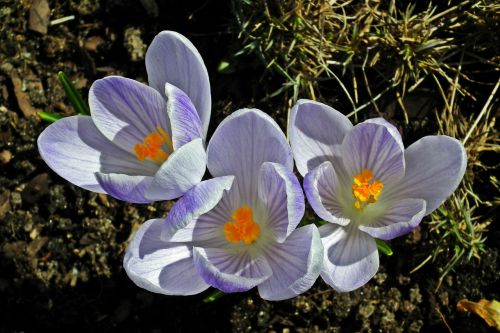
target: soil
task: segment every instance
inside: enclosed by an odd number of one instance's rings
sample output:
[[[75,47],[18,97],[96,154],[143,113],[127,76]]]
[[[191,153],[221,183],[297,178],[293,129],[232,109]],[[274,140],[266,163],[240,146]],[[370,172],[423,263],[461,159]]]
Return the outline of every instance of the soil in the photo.
[[[74,114],[55,73],[60,70],[68,74],[85,97],[92,82],[107,75],[121,75],[145,82],[144,50],[160,30],[175,30],[185,35],[196,45],[206,62],[211,80],[214,105],[211,130],[228,114],[240,107],[256,106],[269,113],[284,127],[287,107],[283,97],[264,99],[267,93],[279,88],[279,79],[265,74],[263,65],[250,56],[241,58],[230,75],[217,72],[219,63],[238,50],[237,30],[229,1],[173,1],[163,0],[119,1],[113,0],[49,1],[50,21],[74,15],[69,21],[36,29],[30,21],[30,9],[41,1],[0,1],[0,232],[0,332],[57,332],[61,331],[102,332],[373,332],[448,332],[448,326],[455,332],[494,332],[479,317],[456,312],[456,304],[461,299],[499,299],[499,230],[490,231],[486,252],[479,262],[460,263],[436,292],[436,285],[444,262],[429,263],[414,274],[408,273],[427,257],[436,241],[425,223],[414,233],[390,242],[395,254],[390,257],[382,256],[380,270],[372,281],[357,291],[338,294],[320,280],[306,293],[289,301],[271,302],[261,300],[255,290],[245,293],[226,295],[212,303],[203,303],[203,299],[213,291],[190,297],[169,297],[148,292],[137,287],[127,278],[121,263],[127,243],[134,231],[147,219],[164,216],[174,202],[165,202],[148,205],[131,205],[75,187],[59,177],[47,167],[38,154],[36,140],[41,131],[49,124],[32,115],[41,110],[66,116]],[[42,17],[37,24],[50,22]]]

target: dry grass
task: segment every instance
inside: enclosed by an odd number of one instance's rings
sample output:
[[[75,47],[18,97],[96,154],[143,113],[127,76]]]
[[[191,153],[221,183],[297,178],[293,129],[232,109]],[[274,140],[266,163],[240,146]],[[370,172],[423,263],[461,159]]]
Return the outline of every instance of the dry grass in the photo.
[[[450,92],[446,98],[445,109],[436,113],[440,134],[446,134],[458,138],[462,138],[467,154],[468,160],[467,172],[459,188],[448,201],[432,214],[431,231],[440,238],[434,250],[424,262],[436,259],[444,255],[448,259],[447,264],[443,269],[437,285],[438,289],[444,278],[460,260],[475,258],[479,260],[485,249],[484,243],[488,226],[493,222],[493,218],[500,202],[498,180],[490,173],[499,166],[485,164],[482,157],[484,153],[492,153],[496,155],[500,152],[500,141],[495,125],[495,115],[492,110],[500,83],[499,78],[481,111],[477,114],[467,117],[460,112],[459,103],[455,98],[456,86],[452,86]],[[493,194],[490,198],[474,189],[479,187],[480,183],[490,185]],[[482,179],[485,175],[490,177]]]
[[[426,80],[435,81],[446,92],[448,85],[452,85],[458,59],[462,57],[461,63],[471,68],[476,64],[487,64],[487,71],[497,76],[500,68],[498,61],[498,24],[500,16],[500,6],[492,1],[450,1],[440,9],[431,3],[425,8],[416,9],[415,5],[399,8],[395,1],[313,0],[280,1],[250,0],[236,3],[236,11],[240,24],[240,34],[244,47],[241,52],[253,52],[259,55],[270,70],[283,76],[286,82],[278,92],[293,89],[292,100],[299,96],[317,99],[321,93],[321,82],[334,80],[351,105],[351,111],[355,113],[370,105],[380,111],[377,101],[391,90],[401,100],[406,94],[415,90]],[[457,86],[458,93],[475,98],[461,86]],[[462,72],[462,76],[470,80],[466,73]]]

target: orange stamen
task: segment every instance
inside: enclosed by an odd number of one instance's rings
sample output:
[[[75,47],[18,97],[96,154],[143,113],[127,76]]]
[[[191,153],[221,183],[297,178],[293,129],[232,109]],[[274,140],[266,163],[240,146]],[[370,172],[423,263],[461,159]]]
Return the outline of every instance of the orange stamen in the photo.
[[[377,178],[370,182],[373,178],[373,174],[369,169],[365,169],[361,171],[361,172],[354,176],[352,190],[353,195],[356,199],[354,206],[356,209],[361,210],[368,204],[375,203],[378,199],[381,193],[384,186]]]
[[[170,138],[166,132],[160,127],[158,127],[158,132],[152,132],[144,139],[143,143],[139,143],[134,146],[134,151],[138,160],[143,161],[147,158],[149,158],[155,162],[160,164],[167,160],[169,156],[167,152],[162,149],[165,143],[172,148],[172,142]]]
[[[242,241],[247,245],[249,245],[256,241],[260,235],[260,228],[258,224],[253,220],[253,212],[251,208],[246,206],[242,206],[235,211],[230,217],[235,221],[229,221],[224,224],[224,230],[225,236],[228,241],[232,243],[238,243]]]

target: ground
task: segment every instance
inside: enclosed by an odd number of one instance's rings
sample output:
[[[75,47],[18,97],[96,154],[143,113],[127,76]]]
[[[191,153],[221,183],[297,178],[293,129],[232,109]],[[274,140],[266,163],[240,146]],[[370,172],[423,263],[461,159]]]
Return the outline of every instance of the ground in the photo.
[[[409,273],[429,255],[439,240],[430,232],[429,217],[414,233],[390,242],[395,254],[391,257],[381,256],[381,267],[375,278],[362,288],[350,293],[337,293],[319,279],[310,291],[290,301],[270,302],[260,299],[256,291],[227,295],[209,304],[202,300],[213,291],[190,297],[169,297],[150,293],[135,286],[127,277],[121,264],[128,240],[141,223],[150,218],[165,216],[173,202],[138,205],[126,204],[107,196],[91,193],[71,185],[51,171],[39,156],[36,145],[37,137],[48,124],[35,116],[38,111],[52,112],[65,116],[74,114],[57,79],[57,71],[65,71],[85,97],[93,80],[109,75],[121,75],[145,82],[144,52],[151,39],[161,30],[175,30],[185,35],[197,46],[205,61],[210,75],[214,105],[210,133],[227,114],[241,107],[258,107],[272,115],[284,129],[286,122],[286,101],[283,97],[267,98],[268,92],[281,85],[279,77],[266,74],[264,65],[251,55],[242,56],[229,74],[218,71],[218,65],[240,48],[232,2],[220,1],[117,1],[113,0],[49,1],[50,21],[75,15],[68,21],[48,26],[47,32],[39,31],[29,21],[30,9],[41,1],[1,1],[0,60],[0,300],[1,332],[87,331],[106,332],[228,332],[448,332],[493,332],[478,316],[456,312],[456,304],[461,299],[499,299],[499,230],[491,225],[482,259],[460,262],[437,289],[438,280],[446,263],[444,256],[427,264],[415,273]],[[415,125],[403,137],[413,141],[421,135],[424,127]]]

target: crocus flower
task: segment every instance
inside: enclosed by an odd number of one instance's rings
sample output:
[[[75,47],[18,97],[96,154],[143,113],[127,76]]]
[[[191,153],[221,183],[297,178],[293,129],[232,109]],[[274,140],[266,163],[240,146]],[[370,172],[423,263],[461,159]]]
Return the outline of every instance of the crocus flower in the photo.
[[[136,203],[145,203],[157,200],[165,200],[177,198],[201,181],[206,168],[206,156],[204,141],[210,117],[211,101],[209,81],[206,68],[198,51],[183,35],[165,30],[155,37],[146,54],[146,65],[150,86],[120,76],[111,76],[94,82],[89,93],[90,116],[75,116],[64,118],[48,126],[38,138],[39,151],[46,163],[59,175],[74,184],[90,191],[109,194],[118,199]]]
[[[279,300],[294,297],[310,288],[319,275],[323,257],[323,250],[319,233],[314,224],[296,228],[304,214],[304,197],[299,183],[292,171],[293,161],[291,150],[284,135],[274,121],[260,110],[246,109],[234,113],[223,121],[215,132],[207,148],[209,171],[215,178],[202,182],[186,193],[173,207],[165,219],[150,220],[140,227],[128,248],[124,260],[124,267],[130,278],[139,286],[154,292],[170,295],[189,295],[198,293],[212,286],[225,292],[242,292],[257,286],[260,294],[264,299]]]
[[[382,118],[370,119],[355,126],[341,113],[323,104],[301,99],[291,110],[289,128],[289,138],[298,170],[304,177],[304,189],[308,200],[317,215],[328,223],[320,227],[325,254],[321,277],[337,291],[351,291],[368,282],[378,270],[379,260],[375,239],[389,240],[408,233],[417,227],[423,217],[436,209],[456,188],[463,177],[466,166],[466,155],[463,145],[457,140],[447,136],[427,136],[417,141],[405,150],[399,133],[395,127]]]

